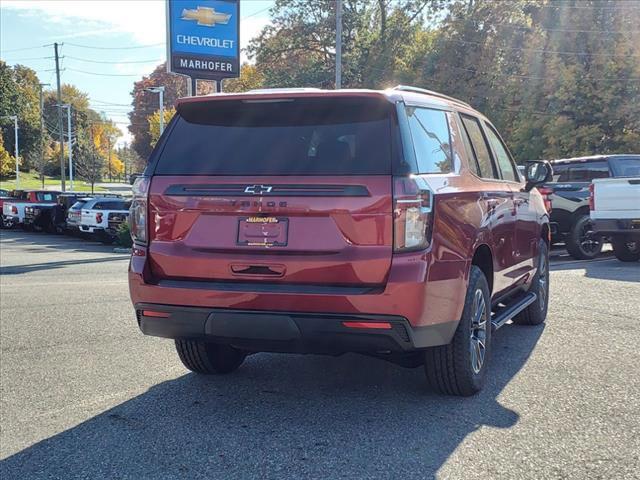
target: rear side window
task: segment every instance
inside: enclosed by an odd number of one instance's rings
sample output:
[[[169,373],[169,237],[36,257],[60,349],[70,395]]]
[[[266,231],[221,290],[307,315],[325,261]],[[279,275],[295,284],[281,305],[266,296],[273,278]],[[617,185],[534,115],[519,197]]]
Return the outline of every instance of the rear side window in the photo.
[[[484,178],[497,178],[493,169],[491,157],[487,143],[478,120],[473,117],[465,115],[461,115],[464,127],[469,137],[476,160],[480,176]]]
[[[486,128],[488,139],[495,153],[498,167],[504,180],[514,181],[520,181],[514,165],[506,148],[495,131],[490,125],[486,124],[487,128]]]
[[[640,156],[636,157],[632,157],[622,158],[619,157],[610,159],[610,163],[615,177],[640,177]]]
[[[570,163],[566,165],[566,169],[558,176],[558,182],[590,182],[596,178],[609,178],[609,169],[606,161],[597,161],[595,162],[588,162]]]
[[[37,192],[36,197],[37,201],[46,202],[52,202],[56,200],[57,198],[57,194],[51,193],[41,192]]]
[[[198,102],[183,105],[157,161],[155,175],[317,175],[390,174],[392,170],[392,104],[382,99],[344,98],[298,99]]]
[[[452,168],[452,150],[448,122],[444,111],[411,106],[406,108],[407,116],[418,166],[419,173],[449,173]]]
[[[119,201],[105,201],[101,202],[97,202],[92,209],[99,210],[123,210],[127,209],[125,206],[125,202]]]

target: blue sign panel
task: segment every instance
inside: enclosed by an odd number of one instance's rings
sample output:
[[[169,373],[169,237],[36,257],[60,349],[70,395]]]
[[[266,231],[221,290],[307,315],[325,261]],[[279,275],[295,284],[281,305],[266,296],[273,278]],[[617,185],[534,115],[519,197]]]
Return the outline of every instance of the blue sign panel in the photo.
[[[239,0],[167,0],[167,21],[168,71],[205,79],[219,79],[239,76]]]

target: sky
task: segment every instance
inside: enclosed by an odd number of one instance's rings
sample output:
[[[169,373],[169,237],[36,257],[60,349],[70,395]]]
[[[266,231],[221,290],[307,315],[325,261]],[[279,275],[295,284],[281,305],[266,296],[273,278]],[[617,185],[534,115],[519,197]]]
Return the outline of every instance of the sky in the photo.
[[[61,82],[73,84],[89,96],[91,107],[114,121],[123,134],[118,144],[130,142],[127,112],[131,110],[131,93],[134,83],[166,59],[165,0],[0,0],[0,58],[10,65],[18,63],[28,66],[36,71],[41,82],[51,84],[51,89],[55,89],[55,67],[53,42],[61,43]],[[275,0],[241,0],[241,24],[240,31],[241,47],[246,47],[250,40],[269,22],[268,11]],[[242,60],[247,60],[243,53]]]

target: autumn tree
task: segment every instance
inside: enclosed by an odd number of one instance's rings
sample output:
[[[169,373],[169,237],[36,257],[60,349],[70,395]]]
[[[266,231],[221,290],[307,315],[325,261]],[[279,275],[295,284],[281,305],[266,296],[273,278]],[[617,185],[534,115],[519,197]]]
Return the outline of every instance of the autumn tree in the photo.
[[[245,92],[250,90],[261,89],[264,85],[264,76],[256,66],[248,63],[246,63],[241,66],[239,78],[234,78],[226,79],[223,84],[223,92]]]
[[[166,72],[166,63],[158,65],[151,74],[134,83],[134,87],[131,93],[133,98],[132,103],[133,108],[129,115],[130,123],[129,130],[134,138],[131,147],[143,158],[147,158],[152,150],[148,119],[151,114],[159,109],[159,101],[158,94],[147,91],[150,87],[164,86],[164,105],[165,109],[173,107],[177,99],[187,95],[188,88],[187,83],[187,77]],[[198,95],[210,94],[214,90],[211,82],[198,81]]]
[[[5,178],[12,175],[15,175],[15,158],[5,149],[2,134],[0,130],[0,177]]]
[[[160,137],[160,112],[161,111],[157,110],[147,118],[147,121],[149,126],[150,144],[153,149],[157,142]],[[172,107],[163,111],[163,123],[165,128],[176,113],[176,109]]]

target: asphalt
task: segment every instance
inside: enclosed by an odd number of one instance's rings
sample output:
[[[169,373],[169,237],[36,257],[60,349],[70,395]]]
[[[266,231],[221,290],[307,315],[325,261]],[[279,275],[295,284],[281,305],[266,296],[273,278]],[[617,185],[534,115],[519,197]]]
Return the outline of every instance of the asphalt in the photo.
[[[0,246],[0,475],[1,479],[69,479],[218,478],[225,479],[380,478],[529,479],[554,478],[640,478],[640,372],[639,335],[640,264],[624,264],[611,257],[589,262],[575,262],[555,250],[551,278],[551,301],[547,325],[535,327],[506,326],[495,335],[490,380],[485,390],[475,397],[463,399],[437,395],[425,387],[422,369],[407,369],[356,354],[334,357],[254,354],[234,375],[203,377],[188,373],[180,364],[170,341],[140,335],[129,303],[126,279],[127,255],[114,254],[112,248],[71,238],[2,231]]]

